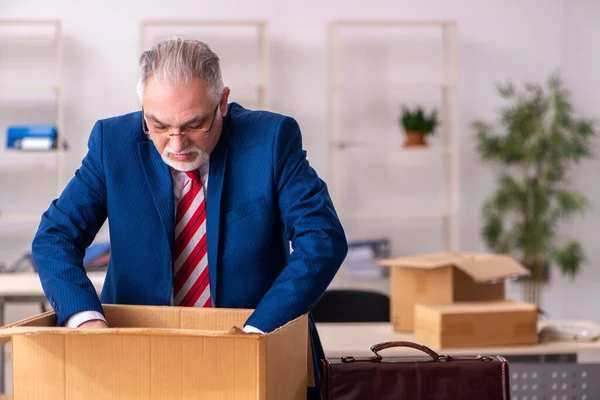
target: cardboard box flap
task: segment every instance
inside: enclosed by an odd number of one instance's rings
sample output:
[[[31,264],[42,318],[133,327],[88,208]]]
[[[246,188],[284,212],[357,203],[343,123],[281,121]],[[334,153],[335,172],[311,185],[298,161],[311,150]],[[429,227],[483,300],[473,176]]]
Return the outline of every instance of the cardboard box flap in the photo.
[[[307,386],[311,387],[315,386],[314,372],[313,357],[312,344],[310,338],[307,341]],[[285,326],[300,324],[308,327],[308,318],[307,314],[305,314],[291,321],[287,324]],[[275,333],[284,328],[285,327],[279,327],[274,330],[271,334]]]
[[[12,337],[12,334],[6,334],[6,336],[3,332],[3,329],[0,329],[0,347],[1,347],[10,341]]]
[[[27,327],[54,327],[56,324],[56,317],[54,311],[49,311],[44,313],[21,320],[5,326],[0,328],[0,347],[9,342],[13,335],[13,331],[9,330],[14,327],[22,327],[25,329],[30,329]]]
[[[51,334],[103,334],[112,333],[136,335],[168,335],[191,336],[222,336],[241,335],[257,337],[262,335],[244,333],[241,328],[253,310],[243,309],[206,309],[178,307],[117,305],[105,304],[103,309],[109,324],[109,329],[75,329],[56,326],[56,318],[55,313],[51,311],[12,323],[0,329],[0,346],[9,342],[14,335]]]
[[[164,306],[148,306],[103,304],[103,308],[109,327],[132,328],[142,328],[146,327],[159,328],[185,329],[218,330],[224,331],[236,326],[241,328],[254,310],[249,309],[203,308]]]
[[[248,334],[242,331],[240,328],[234,327],[226,331],[190,329],[154,328],[119,328],[97,329],[77,329],[61,327],[41,327],[13,326],[0,329],[0,340],[3,344],[11,340],[12,336],[21,336],[45,334],[91,335],[97,334],[102,335],[110,334],[129,335],[156,336],[212,336],[251,337],[256,339],[266,335],[256,334]]]
[[[482,282],[491,281],[526,275],[528,274],[528,270],[510,256],[498,254],[462,254],[454,260],[455,266],[469,275],[476,281]]]
[[[429,254],[390,259],[383,259],[378,261],[379,265],[383,266],[412,268],[429,270],[449,266],[455,266],[470,276],[476,281],[483,282],[509,278],[528,274],[528,270],[520,264],[509,255],[493,254],[457,253],[443,253]]]
[[[453,253],[439,253],[437,254],[428,254],[405,257],[382,259],[377,261],[377,264],[381,266],[414,268],[419,269],[434,269],[454,265],[454,261],[457,257],[457,254]]]

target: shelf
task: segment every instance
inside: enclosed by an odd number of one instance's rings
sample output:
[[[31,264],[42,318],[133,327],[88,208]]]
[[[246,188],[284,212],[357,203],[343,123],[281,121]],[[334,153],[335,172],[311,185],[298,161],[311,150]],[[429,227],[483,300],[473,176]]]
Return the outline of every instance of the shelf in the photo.
[[[49,169],[53,169],[57,167],[58,163],[58,157],[65,153],[59,150],[39,151],[27,151],[4,149],[0,151],[0,173],[7,170],[11,171],[36,169],[40,168]]]
[[[0,224],[9,224],[30,223],[40,223],[43,211],[39,213],[0,213]]]
[[[52,85],[50,84],[46,85],[42,84],[38,85],[26,84],[4,84],[0,83],[0,92],[7,91],[16,92],[14,91],[23,92],[39,92],[50,91],[56,93],[60,91],[60,87],[57,85]]]
[[[451,89],[456,89],[457,85],[453,83],[437,82],[430,82],[424,81],[422,82],[417,81],[413,82],[395,82],[385,83],[385,89],[394,88],[408,89],[419,88],[427,88],[442,89],[446,90]],[[376,89],[382,86],[375,83],[355,83],[341,84],[336,84],[328,85],[329,89],[334,90],[338,90],[346,88],[353,89]]]
[[[456,26],[456,21],[428,20],[340,20],[330,23],[330,26],[335,27],[394,27],[398,28],[407,27],[431,27],[452,26]]]
[[[441,203],[441,206],[419,206],[419,196],[415,197],[413,204],[403,197],[401,189],[389,194],[368,193],[372,199],[380,197],[389,204],[381,205],[361,205],[341,207],[340,217],[352,223],[350,229],[360,229],[360,221],[372,219],[376,225],[384,225],[388,221],[404,219],[421,223],[425,219],[443,223],[443,239],[445,250],[459,251],[460,221],[459,217],[460,149],[458,145],[460,131],[458,89],[459,79],[458,66],[459,50],[458,26],[455,21],[431,20],[356,19],[332,21],[328,24],[327,37],[328,152],[327,179],[332,200],[340,205],[350,195],[345,187],[347,171],[359,160],[367,159],[360,176],[369,179],[383,170],[376,184],[396,179],[395,169],[404,165],[417,166],[418,172],[406,176],[402,185],[409,185],[414,181],[421,185],[420,171],[425,168],[438,173],[441,167],[443,183],[439,185],[441,193],[423,198],[425,202]],[[401,103],[409,102],[428,103],[434,99],[440,102],[439,112],[444,122],[442,138],[432,138],[429,147],[404,148],[404,131],[394,123],[395,128],[368,129],[369,137],[349,135],[344,123],[349,118],[356,118],[356,98],[361,104],[381,101],[382,91],[394,98],[402,97]],[[396,34],[391,28],[398,28],[397,33],[398,38],[410,40],[417,44],[415,28],[428,28],[428,32],[423,32],[429,40],[431,33],[439,33],[441,44],[439,51],[439,73],[425,75],[426,71],[415,70],[420,74],[398,74],[391,62],[403,63],[402,57],[389,59],[390,64],[373,80],[363,76],[364,71],[370,71],[370,58],[360,58],[361,52],[353,51],[355,43],[344,40],[344,32],[350,32],[349,28],[355,28],[354,33],[359,34],[370,29],[375,33],[375,29],[386,28],[378,32],[391,38]],[[366,114],[373,120],[382,121],[376,115]],[[423,66],[432,67],[431,61],[424,60]],[[387,112],[392,111],[390,103],[386,101]],[[356,66],[361,67],[361,75],[357,75]],[[369,140],[378,140],[379,143],[364,143]],[[349,235],[361,234],[349,230]],[[388,46],[399,44],[395,41]],[[399,46],[400,51],[407,50]]]
[[[330,284],[327,289],[332,290],[348,289],[373,291],[390,295],[390,278],[386,277],[365,278],[351,275],[353,274],[347,270],[347,263],[344,263]]]
[[[380,219],[384,218],[395,219],[416,219],[439,218],[449,218],[457,215],[444,208],[435,208],[413,207],[409,208],[403,207],[396,207],[387,209],[383,207],[375,207],[372,209],[359,209],[349,212],[341,209],[339,213],[341,218],[354,219],[363,219],[367,218],[372,219]]]
[[[22,20],[14,19],[16,20],[4,19],[0,19],[0,25],[54,25],[58,27],[60,25],[60,21],[56,20]]]
[[[371,143],[349,142],[335,142],[330,144],[341,151],[358,151],[381,152],[395,152],[411,154],[420,154],[427,153],[431,155],[436,154],[451,154],[451,148],[447,146],[440,146],[418,147],[405,148],[401,143],[393,143],[388,144],[384,143]],[[398,136],[400,142],[402,137]]]
[[[141,27],[143,28],[149,26],[265,26],[266,22],[262,20],[181,20],[174,19],[170,20],[146,20],[141,22]]]

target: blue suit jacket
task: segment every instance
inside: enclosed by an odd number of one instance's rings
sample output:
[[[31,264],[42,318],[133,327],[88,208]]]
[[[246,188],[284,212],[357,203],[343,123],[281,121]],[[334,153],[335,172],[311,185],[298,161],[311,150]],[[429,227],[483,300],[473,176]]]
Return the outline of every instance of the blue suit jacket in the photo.
[[[224,119],[221,138],[211,155],[207,193],[207,235],[211,293],[216,307],[256,309],[246,323],[266,331],[270,331],[307,312],[314,306],[336,273],[347,253],[346,239],[324,183],[310,166],[303,151],[299,126],[293,118],[264,111],[249,111],[232,102]],[[174,202],[170,172],[154,145],[142,132],[141,111],[96,122],[89,139],[89,150],[72,180],[44,214],[32,246],[32,255],[44,290],[61,324],[73,313],[86,310],[102,311],[101,303],[170,305],[172,285],[172,251],[174,243]],[[107,217],[111,243],[111,258],[104,287],[99,300],[83,268],[82,257]],[[315,357],[323,356],[314,324],[310,321]],[[292,242],[293,251],[290,255],[288,240]]]

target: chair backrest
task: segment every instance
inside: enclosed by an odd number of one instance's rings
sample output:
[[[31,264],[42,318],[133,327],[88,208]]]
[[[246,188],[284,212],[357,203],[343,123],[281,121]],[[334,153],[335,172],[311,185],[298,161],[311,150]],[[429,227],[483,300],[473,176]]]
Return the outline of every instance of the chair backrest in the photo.
[[[362,290],[346,290],[337,289],[333,290],[327,290],[312,311],[312,315],[316,322],[390,322],[390,300],[388,296],[382,293]]]

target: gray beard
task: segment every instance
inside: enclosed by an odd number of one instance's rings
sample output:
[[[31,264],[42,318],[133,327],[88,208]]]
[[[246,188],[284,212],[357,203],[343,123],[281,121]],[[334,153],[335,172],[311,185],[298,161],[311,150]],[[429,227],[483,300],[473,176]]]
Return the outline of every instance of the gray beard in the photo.
[[[180,171],[184,172],[189,171],[196,170],[203,166],[208,164],[210,159],[210,154],[202,151],[197,148],[187,149],[182,153],[196,153],[197,155],[196,159],[192,161],[188,162],[182,162],[171,159],[168,155],[173,152],[167,147],[163,152],[161,156],[162,160],[168,165],[174,169]]]

